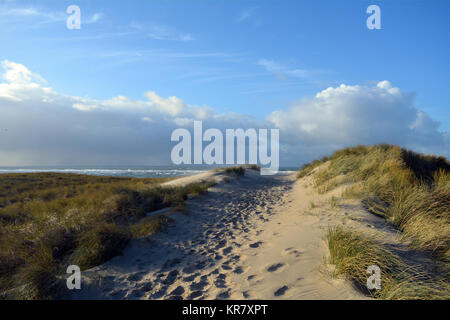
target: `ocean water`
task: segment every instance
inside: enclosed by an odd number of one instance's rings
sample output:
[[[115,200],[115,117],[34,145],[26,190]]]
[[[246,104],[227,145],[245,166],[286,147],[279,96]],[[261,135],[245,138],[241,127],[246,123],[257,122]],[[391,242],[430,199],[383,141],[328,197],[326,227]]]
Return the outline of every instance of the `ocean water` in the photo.
[[[218,167],[187,168],[183,167],[166,167],[160,166],[162,167],[0,167],[0,174],[5,173],[33,173],[44,172],[67,173],[101,176],[131,177],[138,178],[157,178],[181,176],[191,175],[201,173]],[[293,172],[294,168],[280,168],[280,174],[288,174]]]

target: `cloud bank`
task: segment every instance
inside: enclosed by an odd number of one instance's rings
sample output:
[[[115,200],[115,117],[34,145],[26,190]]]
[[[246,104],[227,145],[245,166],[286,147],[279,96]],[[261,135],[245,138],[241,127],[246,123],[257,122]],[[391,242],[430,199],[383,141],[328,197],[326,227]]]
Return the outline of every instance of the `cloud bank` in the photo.
[[[358,144],[387,143],[398,144],[419,151],[449,156],[450,144],[448,134],[439,130],[439,124],[415,106],[415,96],[391,85],[387,80],[372,86],[352,86],[344,85],[329,88],[320,92],[313,98],[301,100],[288,108],[277,110],[268,115],[265,121],[258,121],[244,114],[218,114],[212,107],[192,105],[175,96],[165,98],[152,91],[145,92],[143,100],[134,100],[122,95],[105,100],[66,95],[53,90],[44,79],[21,64],[4,60],[1,64],[3,70],[0,80],[0,166],[40,165],[170,165],[170,152],[174,144],[170,142],[171,131],[182,126],[192,130],[193,120],[202,120],[204,128],[232,129],[241,128],[280,128],[281,165],[297,166],[342,147]]]
[[[361,144],[387,143],[400,145],[422,152],[449,155],[450,143],[448,134],[439,130],[440,123],[435,121],[415,106],[415,94],[404,92],[387,81],[382,81],[373,86],[351,86],[343,84],[337,87],[330,87],[316,94],[314,98],[301,100],[293,105],[287,110],[281,110],[273,112],[267,117],[267,121],[276,127],[282,128],[285,138],[283,142],[293,150],[302,151],[306,157],[312,150],[312,157],[315,157],[315,150],[335,150],[343,147]]]

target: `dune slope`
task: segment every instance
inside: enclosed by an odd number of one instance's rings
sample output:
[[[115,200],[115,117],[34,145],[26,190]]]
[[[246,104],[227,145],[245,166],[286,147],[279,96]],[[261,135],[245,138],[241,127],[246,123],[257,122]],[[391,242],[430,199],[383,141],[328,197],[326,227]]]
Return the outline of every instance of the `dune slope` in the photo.
[[[305,187],[304,182],[296,181],[294,175],[264,177],[254,170],[247,170],[245,176],[240,178],[232,177],[229,182],[223,181],[223,174],[213,174],[179,179],[179,183],[213,178],[220,183],[210,189],[207,195],[186,201],[189,215],[167,211],[158,214],[168,214],[174,221],[165,233],[161,233],[148,238],[131,241],[123,254],[102,265],[82,272],[82,290],[71,291],[66,298],[79,299],[313,299],[358,299],[366,298],[346,281],[332,279],[322,265],[327,251],[323,235],[329,223],[324,217],[311,214],[308,209],[309,204],[317,193],[310,187]]]

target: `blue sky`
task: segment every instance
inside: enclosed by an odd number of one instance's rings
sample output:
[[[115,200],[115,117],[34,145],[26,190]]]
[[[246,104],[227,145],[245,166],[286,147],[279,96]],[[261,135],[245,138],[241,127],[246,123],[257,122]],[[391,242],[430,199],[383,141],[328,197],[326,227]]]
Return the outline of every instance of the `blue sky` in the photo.
[[[135,101],[145,100],[145,93],[151,91],[164,98],[175,96],[188,105],[212,108],[216,114],[235,113],[248,116],[263,123],[276,110],[287,110],[304,99],[312,99],[320,92],[330,87],[336,88],[342,85],[372,87],[385,79],[394,87],[414,97],[410,107],[421,111],[440,125],[434,128],[437,132],[450,131],[450,27],[448,20],[450,1],[401,0],[377,1],[344,0],[340,1],[232,1],[158,1],[66,1],[58,0],[32,1],[9,0],[0,2],[0,61],[11,61],[24,66],[45,80],[46,85],[59,94],[91,100],[104,101],[121,95]],[[367,8],[371,3],[381,7],[381,30],[370,30],[366,28]],[[81,8],[81,30],[66,29],[67,8],[72,3]],[[341,145],[330,141],[327,147],[321,147],[317,154]],[[443,144],[431,151],[443,154],[447,145]],[[11,156],[10,160],[28,164],[18,156]],[[375,138],[366,142],[378,142]],[[407,140],[405,146],[413,145]]]

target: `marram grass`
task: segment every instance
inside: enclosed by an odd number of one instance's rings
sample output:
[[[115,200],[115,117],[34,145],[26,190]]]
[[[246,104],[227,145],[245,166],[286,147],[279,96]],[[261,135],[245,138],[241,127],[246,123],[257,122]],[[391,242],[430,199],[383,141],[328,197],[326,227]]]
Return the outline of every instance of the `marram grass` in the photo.
[[[85,176],[72,174],[37,173],[35,174],[0,174],[0,298],[17,299],[43,299],[52,298],[58,291],[61,283],[59,275],[65,274],[67,266],[71,264],[79,265],[82,270],[101,264],[120,253],[130,239],[148,236],[161,230],[169,221],[164,218],[145,218],[147,212],[167,207],[182,208],[189,194],[200,195],[213,185],[209,183],[196,183],[182,187],[162,187],[158,185],[168,179],[143,179]]]
[[[318,166],[328,161],[328,165],[314,173],[314,184],[320,192],[325,192],[343,183],[351,182],[355,183],[345,191],[343,197],[349,197],[362,198],[367,208],[373,213],[384,217],[393,223],[402,233],[403,237],[410,239],[413,244],[414,248],[430,252],[439,260],[449,264],[450,246],[450,162],[443,157],[427,156],[403,149],[397,146],[385,145],[361,146],[341,150],[336,152],[331,156],[304,166],[298,174],[300,178],[310,174]]]
[[[340,227],[336,227],[329,230],[326,237],[330,254],[329,262],[335,266],[334,273],[337,276],[344,276],[352,281],[363,291],[375,298],[382,299],[393,299],[397,300],[416,299],[450,299],[450,285],[447,279],[440,275],[435,274],[431,275],[415,266],[409,266],[399,257],[391,251],[385,248],[381,243],[359,233],[352,231],[347,231]],[[371,275],[367,273],[367,268],[372,265],[377,265],[380,269],[381,289],[367,289],[367,279]]]
[[[372,239],[339,228],[330,230],[327,237],[332,263],[336,265],[335,273],[347,276],[364,288],[367,277],[366,269],[369,264],[379,264],[383,273],[384,285],[382,290],[369,292],[375,297],[386,299],[449,299],[450,267],[450,163],[446,158],[419,154],[396,146],[384,145],[359,146],[338,151],[332,155],[306,165],[298,172],[298,179],[313,174],[314,185],[320,193],[326,192],[342,184],[352,182],[343,193],[343,197],[361,199],[365,207],[372,213],[385,218],[401,231],[401,238],[409,240],[411,249],[422,251],[433,256],[440,271],[437,276],[424,273],[402,263],[401,259]]]

